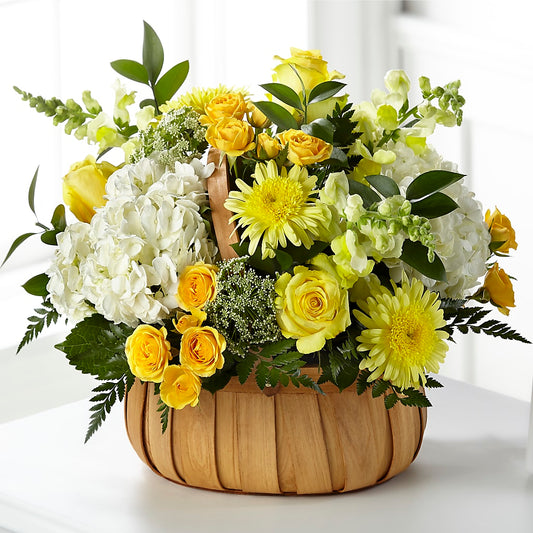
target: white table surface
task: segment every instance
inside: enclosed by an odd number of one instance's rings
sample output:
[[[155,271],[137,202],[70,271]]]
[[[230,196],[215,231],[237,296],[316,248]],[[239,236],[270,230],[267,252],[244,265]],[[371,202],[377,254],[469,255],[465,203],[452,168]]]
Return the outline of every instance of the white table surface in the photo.
[[[88,416],[88,401],[77,402],[29,417],[0,425],[0,532],[121,532],[240,533],[300,531],[309,533],[329,531],[398,532],[498,532],[533,533],[533,476],[527,474],[525,461],[528,425],[529,404],[448,379],[443,379],[445,389],[431,391],[430,396],[435,406],[429,410],[428,425],[420,455],[408,470],[382,485],[353,493],[323,496],[262,496],[227,494],[182,487],[157,476],[139,460],[130,445],[124,428],[122,405],[117,405],[106,422],[86,446],[83,442]]]

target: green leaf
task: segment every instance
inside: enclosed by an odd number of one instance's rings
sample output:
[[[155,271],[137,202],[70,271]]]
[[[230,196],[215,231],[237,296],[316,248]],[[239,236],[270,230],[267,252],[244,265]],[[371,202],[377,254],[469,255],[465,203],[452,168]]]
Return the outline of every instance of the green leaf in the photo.
[[[148,75],[149,81],[154,85],[161,71],[164,60],[164,51],[160,40],[153,28],[145,21],[144,22],[143,57],[143,63]]]
[[[321,139],[331,144],[333,143],[333,138],[335,131],[334,125],[329,121],[323,118],[320,118],[315,120],[309,124],[305,124],[301,126],[301,130],[310,135]]]
[[[255,373],[255,377],[258,387],[262,390],[264,389],[268,381],[269,369],[268,365],[263,361],[257,367]]]
[[[56,230],[50,230],[43,232],[40,237],[41,241],[46,244],[56,246],[57,244],[57,236],[60,232]]]
[[[278,366],[285,366],[296,361],[299,361],[302,356],[302,354],[296,351],[292,351],[278,355],[273,359],[272,364]]]
[[[217,391],[224,388],[230,380],[232,376],[232,373],[224,371],[219,371],[209,377],[202,379],[202,388],[214,394]]]
[[[97,314],[93,314],[75,325],[63,343],[58,344],[54,347],[66,354],[69,363],[82,373],[90,374],[103,381],[117,379],[130,371],[124,349],[127,338],[133,333],[134,329],[123,324],[114,324]]]
[[[416,389],[410,388],[402,391],[406,396],[399,399],[403,405],[415,407],[431,407],[432,405],[428,399],[423,393]]]
[[[26,240],[33,235],[37,234],[35,233],[26,233],[22,235],[21,235],[14,240],[16,241],[13,242],[0,267],[3,266],[16,249]]]
[[[239,378],[239,383],[244,384],[249,377],[256,362],[258,357],[255,355],[250,354],[237,364],[236,367],[237,374]]]
[[[285,353],[295,346],[295,339],[285,339],[269,344],[263,346],[261,352],[261,356],[264,358],[274,357],[279,355]]]
[[[36,214],[34,202],[35,191],[38,174],[39,171],[39,167],[37,167],[31,182],[28,193],[28,201],[31,211],[35,214],[33,215],[37,216]]]
[[[425,387],[430,388],[442,388],[443,386],[441,383],[434,378],[429,376],[426,376],[426,382]]]
[[[325,395],[325,394],[317,383],[309,376],[305,374],[303,374],[299,376],[298,375],[297,379],[299,383],[305,387],[310,388],[314,390],[320,394]]]
[[[327,99],[333,96],[339,92],[346,84],[341,82],[335,81],[326,81],[315,86],[311,91],[308,98],[308,104],[319,102]]]
[[[260,86],[279,100],[288,105],[299,110],[303,110],[302,104],[300,98],[296,92],[290,87],[280,83],[268,83],[260,85]]]
[[[414,200],[422,198],[441,190],[458,181],[466,175],[458,173],[442,170],[432,170],[419,175],[408,187],[406,191],[406,198],[409,200]]]
[[[42,296],[44,297],[48,295],[48,292],[46,288],[49,280],[49,275],[43,273],[33,277],[21,286],[30,294],[36,296]]]
[[[156,107],[156,103],[154,99],[145,99],[140,102],[139,107],[142,108],[146,107],[150,105],[154,107],[154,108]]]
[[[427,257],[428,249],[418,241],[414,242],[409,240],[405,240],[403,245],[402,252],[400,259],[417,270],[422,274],[432,279],[440,281],[446,281],[446,272],[443,264],[439,257],[435,255],[434,260],[431,264]]]
[[[122,59],[111,62],[111,66],[116,72],[125,77],[131,80],[144,84],[148,84],[148,73],[145,67],[141,64],[136,61],[127,59]]]
[[[362,198],[364,207],[367,209],[373,204],[381,201],[381,197],[374,191],[369,187],[360,182],[356,181],[352,179],[349,179],[349,194],[358,194]]]
[[[168,426],[168,422],[170,410],[170,407],[166,404],[159,397],[158,402],[158,406],[157,411],[160,412],[160,417],[162,434],[164,434],[165,433]]]
[[[430,219],[437,218],[453,211],[459,206],[452,198],[440,192],[437,192],[418,201],[412,202],[411,209],[411,213],[423,217]]]
[[[37,337],[41,333],[45,326],[47,327],[57,322],[59,315],[51,303],[44,299],[42,303],[42,308],[35,309],[35,313],[40,316],[34,316],[29,318],[29,323],[23,338],[18,346],[16,353],[18,354],[23,347]]]
[[[293,263],[293,259],[291,255],[288,253],[280,249],[276,249],[275,251],[275,255],[276,259],[280,266],[282,271],[288,271],[291,267]]]
[[[298,129],[298,124],[296,120],[289,111],[288,111],[280,105],[273,102],[263,101],[253,103],[271,121],[278,126],[278,132],[290,129]]]
[[[398,186],[395,181],[391,178],[387,176],[381,175],[372,175],[364,177],[375,190],[379,192],[382,196],[386,198],[396,195],[400,195],[400,191]]]
[[[54,229],[61,232],[65,230],[66,226],[66,222],[65,209],[64,205],[60,204],[55,208],[51,221],[51,223]]]
[[[396,393],[393,392],[385,397],[384,401],[386,409],[391,409],[398,402],[399,398]]]
[[[390,386],[390,384],[388,381],[380,380],[376,380],[373,385],[372,388],[372,395],[375,399],[376,398],[384,394]]]
[[[172,98],[182,85],[187,77],[189,70],[189,61],[187,60],[176,65],[169,70],[159,79],[154,88],[155,95],[158,103],[160,104],[164,103]]]
[[[369,370],[365,369],[359,372],[357,379],[356,387],[358,395],[362,394],[371,386],[371,382],[367,381],[371,373]]]

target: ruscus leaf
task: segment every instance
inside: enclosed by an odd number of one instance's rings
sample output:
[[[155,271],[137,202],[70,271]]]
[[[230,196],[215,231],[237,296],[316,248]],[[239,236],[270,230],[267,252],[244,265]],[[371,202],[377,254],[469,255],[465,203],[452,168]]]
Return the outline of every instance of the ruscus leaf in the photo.
[[[364,177],[370,184],[373,188],[386,198],[391,197],[389,196],[399,195],[400,193],[399,187],[393,179],[387,176],[381,175],[372,175]]]
[[[300,98],[296,92],[290,87],[280,83],[268,83],[260,85],[260,86],[273,96],[284,103],[290,106],[299,110],[303,110],[302,104]]]
[[[46,288],[49,280],[49,275],[43,273],[33,277],[23,284],[22,287],[30,294],[36,296],[47,296],[48,292]]]
[[[439,257],[435,255],[434,260],[431,264],[427,257],[428,249],[418,241],[414,242],[409,240],[405,240],[403,245],[402,252],[400,259],[417,270],[422,274],[432,279],[440,281],[446,281],[446,272],[443,264]]]
[[[39,170],[39,167],[37,167],[31,182],[28,193],[28,202],[31,210],[34,214],[36,217],[36,214],[34,200],[36,184]]]
[[[145,67],[141,64],[136,61],[127,59],[121,59],[111,62],[111,66],[116,72],[125,77],[133,81],[140,82],[138,83],[148,84],[148,73]]]
[[[466,175],[444,170],[431,170],[420,175],[411,182],[406,191],[406,198],[409,200],[415,200],[423,198],[443,189],[456,182]]]
[[[32,232],[33,233],[26,233],[16,238],[14,242],[13,242],[0,267],[3,266],[16,249],[26,240],[31,236],[37,234]]]
[[[144,20],[143,60],[143,64],[148,74],[149,81],[154,85],[161,71],[164,60],[164,53],[162,44],[158,36],[152,27]]]
[[[333,96],[339,92],[346,84],[341,82],[335,81],[326,81],[315,86],[311,91],[308,98],[308,104],[319,102],[327,99]]]
[[[273,102],[263,101],[258,102],[254,102],[254,105],[271,121],[278,126],[278,132],[290,129],[298,129],[298,124],[296,120],[289,111],[288,111],[280,105]]]
[[[155,94],[158,104],[162,104],[171,99],[182,85],[187,77],[189,70],[189,61],[187,60],[176,65],[166,72],[157,82],[154,88]]]
[[[445,215],[453,211],[459,206],[452,198],[440,192],[436,192],[420,200],[412,202],[411,209],[411,213],[423,217],[430,219],[437,218]]]
[[[358,194],[362,198],[364,207],[367,209],[373,204],[382,200],[379,195],[369,187],[360,182],[350,179],[349,182],[349,190],[350,194]]]

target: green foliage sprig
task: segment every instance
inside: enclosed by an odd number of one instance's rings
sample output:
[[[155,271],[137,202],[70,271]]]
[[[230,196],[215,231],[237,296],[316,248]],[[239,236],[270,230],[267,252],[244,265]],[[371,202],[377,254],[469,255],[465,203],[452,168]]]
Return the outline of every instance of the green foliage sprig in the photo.
[[[19,344],[16,353],[18,354],[23,347],[33,341],[42,332],[44,328],[56,323],[60,316],[51,303],[47,298],[44,298],[41,304],[41,307],[35,309],[35,315],[30,316],[28,319],[29,323],[23,338]]]
[[[159,115],[159,106],[172,98],[184,82],[189,72],[189,60],[184,61],[175,65],[159,78],[164,62],[164,52],[162,44],[156,32],[148,23],[144,21],[144,33],[142,57],[142,64],[134,60],[126,59],[119,59],[111,63],[112,68],[121,75],[129,79],[146,85],[151,89],[153,98],[144,100],[140,103],[140,107],[144,107],[152,104]]]

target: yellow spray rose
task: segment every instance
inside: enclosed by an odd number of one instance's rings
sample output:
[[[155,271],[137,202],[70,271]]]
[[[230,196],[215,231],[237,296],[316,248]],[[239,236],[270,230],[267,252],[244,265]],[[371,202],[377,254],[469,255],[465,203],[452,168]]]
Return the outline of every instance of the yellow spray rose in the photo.
[[[274,58],[280,60],[281,64],[274,68],[273,81],[281,83],[290,87],[301,96],[302,92],[302,87],[299,79],[292,67],[296,69],[303,82],[307,94],[317,85],[327,81],[344,78],[344,75],[336,71],[329,72],[327,68],[327,61],[324,60],[319,50],[301,50],[297,48],[291,48],[291,57],[286,59],[276,56]],[[308,108],[308,123],[318,118],[324,118],[333,111],[336,103],[344,105],[347,99],[346,95],[341,97],[332,97],[317,103],[310,104]]]
[[[183,334],[180,347],[180,361],[182,365],[188,367],[196,374],[202,377],[208,377],[214,374],[217,369],[221,369],[224,364],[224,358],[222,354],[226,347],[226,342],[224,337],[216,330],[210,327],[189,327]]]
[[[160,396],[162,401],[167,405],[175,409],[182,409],[188,405],[195,407],[198,403],[201,390],[201,381],[197,375],[189,369],[185,367],[177,365],[169,365],[166,369],[163,375],[163,380],[160,387]]]
[[[198,263],[185,267],[178,278],[178,285],[176,297],[180,308],[187,311],[191,311],[194,309],[202,309],[208,301],[212,301],[216,294],[216,274],[219,268],[211,264]]]
[[[228,155],[234,157],[239,156],[255,147],[254,136],[254,130],[250,125],[238,119],[226,117],[209,126],[206,133],[206,139],[210,145],[224,152]]]
[[[294,276],[286,272],[276,282],[275,289],[278,296],[275,301],[277,316],[277,321],[284,337],[297,339],[296,347],[299,352],[305,354],[319,351],[324,347],[326,339],[333,338],[346,329],[350,324],[350,316],[348,294],[346,290],[342,289],[337,277],[328,272],[320,270],[312,270],[304,266],[297,266],[294,270]]]
[[[257,138],[257,157],[265,159],[273,159],[278,155],[281,150],[281,146],[279,141],[275,138],[270,137],[267,133],[260,133]]]
[[[508,217],[502,214],[496,206],[494,213],[492,213],[488,209],[485,215],[485,221],[489,227],[489,229],[491,236],[491,242],[502,242],[503,244],[497,248],[497,252],[508,253],[511,248],[517,249],[517,244],[515,240],[515,232]]]
[[[86,159],[71,166],[69,173],[63,179],[63,198],[73,214],[81,221],[89,223],[95,213],[95,208],[104,206],[106,202],[104,198],[106,181],[108,177],[118,168],[108,162],[96,163],[95,158],[88,155]]]
[[[289,161],[296,165],[305,166],[326,160],[331,156],[333,146],[319,138],[307,134],[300,130],[289,129],[277,135],[283,147],[288,144],[288,153],[287,157]]]
[[[256,106],[251,103],[249,103],[247,111],[247,120],[254,128],[258,128],[263,129],[268,128],[271,124],[271,122],[262,111],[259,110]]]
[[[514,292],[511,280],[504,270],[499,268],[498,263],[495,263],[487,273],[484,282],[483,288],[489,293],[491,301],[498,306],[499,311],[506,315],[509,315],[509,307],[515,307]]]
[[[203,317],[198,314],[193,315],[183,314],[178,314],[177,318],[173,322],[174,326],[179,333],[183,334],[188,328],[201,326],[203,321]]]
[[[215,96],[205,107],[205,115],[201,116],[200,122],[204,125],[216,124],[221,118],[234,118],[240,120],[243,118],[248,108],[248,104],[240,93],[228,93]]]
[[[163,378],[163,373],[172,357],[171,352],[171,345],[166,339],[167,330],[163,327],[159,330],[150,325],[142,324],[136,328],[132,335],[129,336],[126,342],[125,351],[130,369],[133,374],[142,380],[160,383]]]

